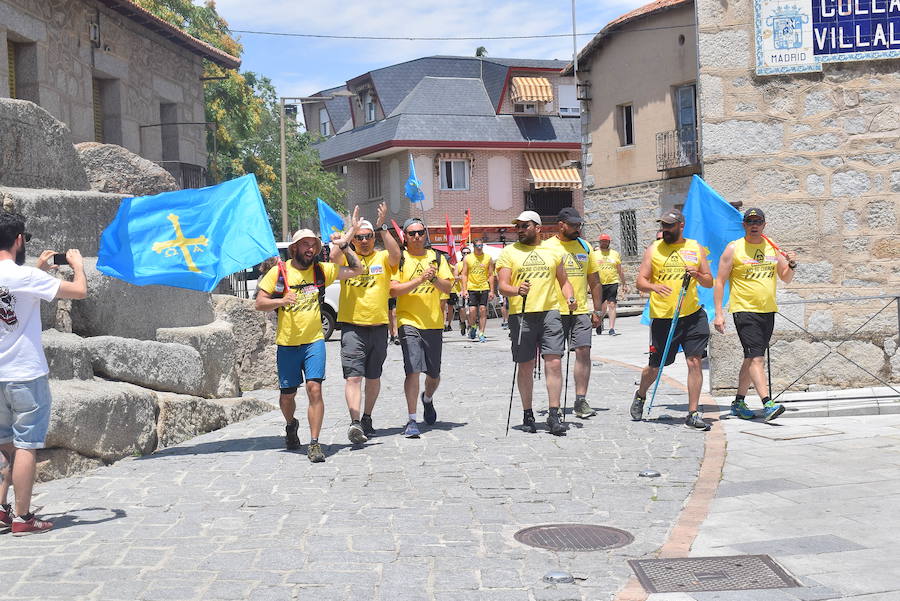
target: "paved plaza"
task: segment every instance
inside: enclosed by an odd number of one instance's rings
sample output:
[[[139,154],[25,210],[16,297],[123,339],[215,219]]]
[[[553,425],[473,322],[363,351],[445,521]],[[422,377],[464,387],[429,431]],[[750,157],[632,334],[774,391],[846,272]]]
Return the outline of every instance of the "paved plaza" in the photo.
[[[390,346],[381,396],[373,418],[379,435],[362,447],[351,447],[346,439],[347,419],[336,341],[328,342],[329,370],[325,384],[326,416],[322,436],[327,462],[311,465],[304,454],[283,449],[283,420],[277,411],[216,431],[155,454],[131,459],[76,477],[36,486],[36,503],[57,525],[49,534],[22,538],[0,535],[0,599],[177,600],[251,599],[256,600],[611,600],[633,578],[627,559],[651,557],[680,530],[673,528],[698,477],[708,436],[682,427],[687,396],[681,388],[663,384],[656,414],[675,418],[635,424],[626,413],[639,371],[632,364],[645,361],[646,330],[633,319],[621,321],[619,337],[595,336],[590,400],[599,415],[584,422],[568,415],[569,431],[565,437],[519,432],[521,413],[516,395],[509,437],[504,435],[512,374],[508,339],[492,319],[487,344],[470,343],[455,332],[445,333],[443,382],[435,398],[439,421],[416,441],[400,436],[405,420],[400,347]],[[790,419],[778,427],[725,419],[713,428],[728,445],[723,479],[710,506],[690,555],[768,553],[802,581],[804,588],[734,593],[655,594],[650,601],[785,601],[846,598],[861,601],[900,600],[900,577],[893,563],[891,497],[900,491],[899,418],[887,417]],[[572,522],[612,526],[632,533],[635,542],[611,551],[559,553],[525,546],[513,538],[518,529],[533,525]],[[545,584],[541,577],[554,568],[572,573],[575,584]],[[542,381],[535,384],[539,425],[547,403]],[[821,436],[772,438],[773,433],[820,431]],[[299,410],[301,441],[308,442],[304,410]],[[645,468],[660,471],[660,478],[638,477]],[[275,402],[275,391],[254,393]],[[683,359],[669,371],[678,379]]]

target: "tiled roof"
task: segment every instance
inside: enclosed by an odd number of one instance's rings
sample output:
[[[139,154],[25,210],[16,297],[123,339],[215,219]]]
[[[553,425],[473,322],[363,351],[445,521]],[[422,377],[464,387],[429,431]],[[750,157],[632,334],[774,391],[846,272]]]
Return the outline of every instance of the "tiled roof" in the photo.
[[[495,115],[495,110],[481,80],[476,78],[442,78],[429,76],[423,78],[397,107],[392,114],[445,115]]]
[[[137,23],[180,46],[225,68],[236,69],[240,67],[241,60],[217,48],[190,35],[128,0],[97,0],[103,4]]]
[[[603,41],[613,33],[625,25],[640,18],[656,14],[680,6],[692,5],[694,0],[656,0],[631,11],[611,21],[579,52],[578,57],[579,64],[595,52]],[[573,75],[573,64],[569,62],[562,71],[562,75]]]

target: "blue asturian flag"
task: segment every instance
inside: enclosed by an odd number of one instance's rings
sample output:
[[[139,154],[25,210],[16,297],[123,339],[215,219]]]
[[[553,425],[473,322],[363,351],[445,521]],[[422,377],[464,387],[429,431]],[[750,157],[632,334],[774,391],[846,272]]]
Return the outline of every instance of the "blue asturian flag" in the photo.
[[[200,189],[188,189],[122,200],[116,216],[101,235],[97,266],[100,272],[139,286],[156,284],[209,292],[224,278],[231,274],[253,266],[278,253],[275,241],[254,174],[249,174],[224,183]]]
[[[409,199],[411,203],[417,203],[424,200],[424,193],[421,188],[421,183],[416,176],[414,162],[411,153],[409,156],[409,177],[405,185],[405,194]]]
[[[742,223],[742,214],[726,201],[699,176],[694,175],[688,193],[683,212],[685,218],[684,237],[697,240],[699,244],[708,250],[707,258],[713,278],[717,275],[720,259],[729,243],[743,237],[745,233]],[[714,309],[713,290],[697,286],[699,300],[706,310],[710,321],[715,317]],[[722,306],[728,303],[730,286],[726,283]]]
[[[319,218],[320,238],[326,244],[330,241],[332,232],[339,232],[343,231],[344,223],[344,217],[338,213],[331,207],[321,199],[317,197],[317,206]]]

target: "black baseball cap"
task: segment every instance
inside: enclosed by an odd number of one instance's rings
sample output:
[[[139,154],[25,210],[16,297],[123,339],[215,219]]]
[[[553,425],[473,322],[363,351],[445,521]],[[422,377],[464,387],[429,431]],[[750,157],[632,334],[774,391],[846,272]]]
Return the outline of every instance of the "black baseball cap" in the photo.
[[[684,223],[684,217],[682,213],[679,209],[674,208],[667,211],[656,221],[663,223],[669,224],[680,223]]]
[[[579,225],[583,224],[583,219],[580,213],[573,207],[565,207],[558,213],[558,221],[564,222],[570,224],[575,224]]]
[[[757,208],[750,208],[744,213],[743,217],[743,221],[746,222],[752,218],[756,218],[765,222],[765,214],[761,209]]]

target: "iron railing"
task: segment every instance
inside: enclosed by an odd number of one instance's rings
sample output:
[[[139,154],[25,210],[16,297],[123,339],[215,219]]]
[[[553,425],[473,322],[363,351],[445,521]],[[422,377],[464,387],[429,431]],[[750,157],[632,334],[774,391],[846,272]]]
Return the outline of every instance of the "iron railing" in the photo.
[[[157,161],[158,164],[169,172],[176,180],[181,189],[201,188],[208,185],[207,178],[207,169],[202,166],[179,162],[180,161]]]
[[[673,130],[656,133],[656,153],[657,171],[664,171],[691,166],[698,165],[698,142],[697,129],[692,125]]]

